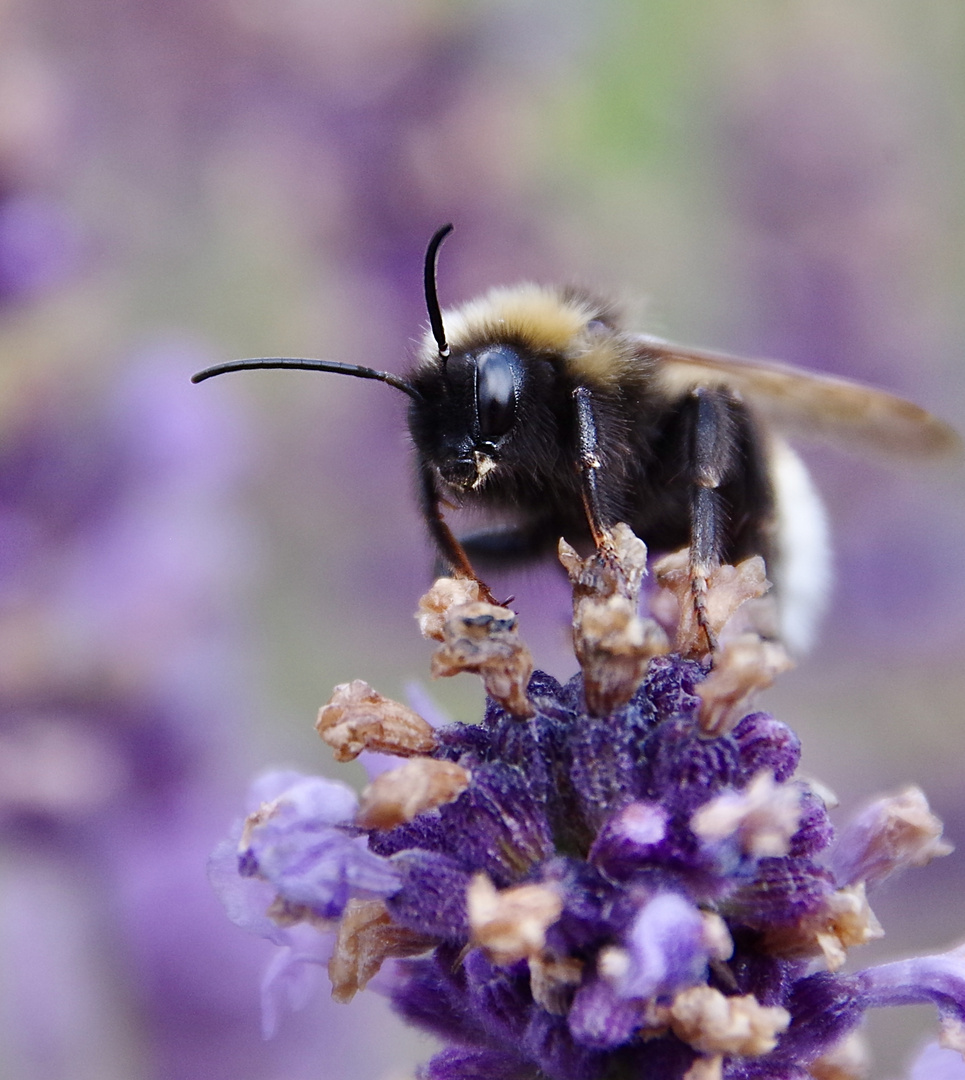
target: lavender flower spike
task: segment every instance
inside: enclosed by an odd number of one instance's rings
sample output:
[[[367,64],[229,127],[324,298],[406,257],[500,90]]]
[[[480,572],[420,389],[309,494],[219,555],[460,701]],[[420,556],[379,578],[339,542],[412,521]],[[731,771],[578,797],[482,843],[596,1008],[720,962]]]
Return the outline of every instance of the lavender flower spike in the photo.
[[[442,726],[413,741],[422,724],[408,716],[397,734],[401,707],[370,690],[337,696],[337,725],[356,745],[409,759],[391,774],[391,800],[369,792],[361,814],[350,791],[329,781],[287,775],[274,778],[261,795],[270,799],[247,820],[239,868],[275,893],[267,914],[282,925],[340,919],[329,970],[337,1000],[347,1000],[391,960],[378,982],[402,1017],[442,1039],[445,1048],[420,1073],[422,1080],[604,1080],[651,1076],[666,1080],[801,1080],[808,1075],[857,1077],[856,1029],[867,1007],[931,1000],[940,1008],[946,1043],[965,1050],[965,949],[841,975],[847,952],[881,932],[864,893],[886,873],[948,851],[920,793],[908,792],[865,811],[832,854],[833,831],[818,787],[794,779],[800,744],[788,727],[760,712],[739,717],[739,699],[728,691],[721,721],[708,726],[707,657],[633,654],[611,647],[582,648],[592,674],[579,673],[565,685],[529,667],[528,652],[513,638],[511,655],[524,661],[506,664],[505,609],[487,610],[456,583],[442,581],[423,604],[421,618],[431,638],[464,623],[477,629],[468,666],[495,685],[480,723]],[[580,573],[578,586],[587,593],[574,620],[578,639],[597,586],[626,598],[612,559],[599,573]],[[424,798],[425,778],[450,775],[457,781]]]

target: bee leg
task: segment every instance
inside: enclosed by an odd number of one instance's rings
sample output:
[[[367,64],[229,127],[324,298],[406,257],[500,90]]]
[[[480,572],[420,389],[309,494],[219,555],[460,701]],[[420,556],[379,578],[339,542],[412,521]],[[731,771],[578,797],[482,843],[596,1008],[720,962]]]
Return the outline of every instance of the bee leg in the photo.
[[[488,587],[477,575],[464,548],[448,526],[442,513],[439,495],[431,468],[427,465],[420,468],[420,503],[423,516],[432,538],[441,557],[455,576],[471,579],[480,586],[484,599],[491,603],[497,603]]]
[[[582,480],[582,496],[587,519],[594,543],[598,550],[608,551],[611,547],[610,527],[613,523],[607,521],[603,510],[599,484],[599,474],[603,464],[599,448],[597,424],[594,416],[590,391],[586,387],[580,386],[573,391],[579,444],[579,464]]]
[[[709,577],[720,565],[725,539],[723,534],[727,523],[727,508],[720,488],[732,475],[738,454],[738,428],[735,418],[735,399],[722,390],[698,388],[693,391],[685,404],[685,413],[688,424],[688,444],[691,515],[691,533],[689,573],[695,615],[706,637],[708,646],[712,654],[717,648],[716,636],[709,623],[706,607],[706,596]]]

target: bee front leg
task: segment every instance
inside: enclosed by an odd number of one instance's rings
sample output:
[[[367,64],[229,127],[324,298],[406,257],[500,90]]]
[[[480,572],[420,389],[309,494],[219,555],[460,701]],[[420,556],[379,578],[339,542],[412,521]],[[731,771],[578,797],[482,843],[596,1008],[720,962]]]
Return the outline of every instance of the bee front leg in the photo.
[[[464,577],[476,582],[480,587],[483,599],[491,603],[497,603],[488,587],[477,575],[464,548],[446,523],[441,508],[441,502],[434,474],[430,466],[424,463],[419,470],[420,505],[427,527],[440,555],[452,573],[459,577]]]
[[[712,653],[717,649],[716,636],[709,623],[706,607],[706,598],[709,577],[720,565],[728,514],[721,487],[732,476],[738,457],[738,426],[735,413],[740,406],[733,396],[722,390],[697,388],[691,393],[684,406],[687,439],[686,443],[689,467],[691,532],[689,574],[695,615]]]

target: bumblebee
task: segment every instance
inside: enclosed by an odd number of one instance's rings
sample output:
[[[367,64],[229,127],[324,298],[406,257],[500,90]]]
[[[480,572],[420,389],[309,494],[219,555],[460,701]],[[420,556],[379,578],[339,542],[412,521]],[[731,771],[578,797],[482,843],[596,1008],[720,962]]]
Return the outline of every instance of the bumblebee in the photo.
[[[949,454],[961,445],[954,430],[916,405],[880,390],[771,361],[752,360],[678,345],[622,328],[611,305],[579,290],[530,285],[496,289],[460,307],[442,312],[437,297],[436,270],[439,248],[453,226],[445,225],[430,239],[423,276],[430,325],[408,376],[337,362],[279,357],[240,360],[211,367],[194,376],[195,383],[228,371],[262,368],[301,368],[375,379],[406,393],[422,514],[442,560],[458,575],[477,577],[474,565],[497,566],[538,559],[554,552],[561,536],[574,545],[604,545],[610,527],[623,520],[654,554],[689,547],[691,586],[698,615],[708,576],[719,565],[762,555],[780,612],[776,634],[793,652],[807,647],[829,586],[829,552],[824,511],[806,470],[782,435],[829,436],[843,444],[930,458]],[[443,506],[479,509],[500,527],[458,540],[444,518]]]

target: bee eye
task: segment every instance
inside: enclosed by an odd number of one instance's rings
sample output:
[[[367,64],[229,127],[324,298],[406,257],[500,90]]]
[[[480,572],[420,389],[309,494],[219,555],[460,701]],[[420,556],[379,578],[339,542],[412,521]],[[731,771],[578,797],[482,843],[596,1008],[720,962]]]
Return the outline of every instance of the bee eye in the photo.
[[[501,346],[496,346],[483,351],[476,359],[476,403],[480,435],[486,438],[495,438],[503,435],[513,426],[516,410],[516,385],[515,370],[520,361],[514,350]]]

